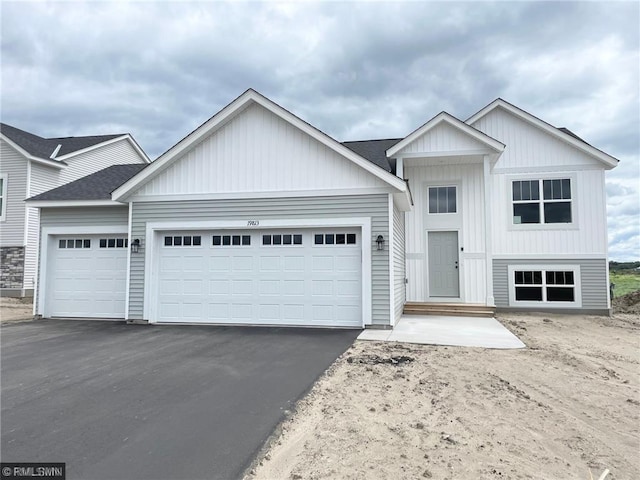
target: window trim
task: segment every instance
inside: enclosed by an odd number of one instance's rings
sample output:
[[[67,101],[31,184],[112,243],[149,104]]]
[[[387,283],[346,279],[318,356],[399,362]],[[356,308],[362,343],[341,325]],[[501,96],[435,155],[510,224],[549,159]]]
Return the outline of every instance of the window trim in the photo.
[[[0,209],[0,221],[6,221],[6,215],[8,195],[8,174],[4,173],[0,175],[0,179],[2,182],[2,194],[1,192],[0,197],[2,200],[2,205]]]
[[[507,213],[506,219],[507,223],[507,229],[512,231],[531,230],[575,230],[579,229],[578,218],[578,206],[579,196],[577,190],[577,178],[575,172],[550,172],[548,173],[509,175],[505,176],[506,185],[505,190],[507,197],[506,205]],[[569,179],[571,186],[571,209],[572,223],[523,223],[517,224],[513,222],[513,181],[525,181],[538,180],[540,188],[540,199],[536,201],[540,206],[540,218],[542,221],[544,214],[544,205],[543,180]],[[567,201],[567,199],[562,200],[550,200],[550,202]],[[521,203],[532,203],[535,201],[522,201]]]
[[[427,215],[456,215],[460,213],[459,204],[459,188],[457,184],[428,184],[426,187],[427,190],[426,195],[426,211]],[[430,197],[429,190],[433,188],[455,188],[455,200],[456,212],[430,212]]]
[[[514,307],[522,307],[539,308],[543,307],[552,308],[582,308],[582,298],[581,277],[580,275],[581,269],[580,265],[573,265],[561,264],[557,265],[549,264],[510,264],[508,270],[509,306]],[[546,273],[552,271],[569,271],[573,272],[574,280],[574,302],[552,301],[546,300]],[[515,271],[542,271],[542,283],[540,286],[543,291],[543,301],[517,301],[515,293]]]

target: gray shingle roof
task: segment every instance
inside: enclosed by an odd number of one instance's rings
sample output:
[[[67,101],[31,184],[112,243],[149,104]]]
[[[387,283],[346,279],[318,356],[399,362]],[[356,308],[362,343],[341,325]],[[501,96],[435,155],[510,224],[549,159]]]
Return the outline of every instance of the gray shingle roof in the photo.
[[[30,154],[38,158],[49,159],[57,147],[62,145],[56,156],[58,157],[96,145],[121,136],[126,134],[116,134],[92,136],[69,137],[53,138],[43,138],[33,134],[4,123],[0,123],[1,132],[7,137]]]
[[[122,165],[114,165],[64,185],[35,196],[28,200],[46,201],[87,200],[106,200],[111,199],[111,193],[147,166],[147,164],[126,164]]]
[[[389,172],[392,172],[392,166],[386,156],[386,151],[403,139],[382,139],[380,140],[350,141],[342,143],[343,145],[359,155]]]

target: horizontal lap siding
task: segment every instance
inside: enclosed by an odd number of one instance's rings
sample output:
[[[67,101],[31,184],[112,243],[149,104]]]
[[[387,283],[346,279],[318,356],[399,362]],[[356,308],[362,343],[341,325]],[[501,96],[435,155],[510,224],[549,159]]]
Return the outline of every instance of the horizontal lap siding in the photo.
[[[0,141],[0,156],[2,160],[0,163],[0,174],[6,175],[6,185],[3,199],[6,203],[5,210],[6,215],[5,220],[1,225],[0,246],[24,246],[25,242],[24,234],[25,228],[25,200],[27,193],[27,161],[24,157],[3,141]]]
[[[157,222],[181,220],[189,221],[238,220],[296,219],[361,217],[372,217],[372,238],[362,240],[371,242],[372,260],[372,316],[374,324],[388,324],[390,299],[388,250],[377,251],[374,239],[380,234],[386,237],[389,230],[388,195],[376,195],[264,199],[216,200],[161,202],[141,202],[133,204],[132,221],[132,238],[145,239],[147,222]],[[130,298],[129,319],[142,319],[144,304],[144,246],[147,242],[143,240],[140,252],[131,258]]]
[[[608,309],[607,263],[605,258],[601,259],[537,259],[533,260],[527,259],[493,259],[494,292],[496,307],[509,307],[509,288],[508,265],[579,265],[581,274],[582,304],[582,309]],[[542,308],[549,308],[543,304]]]

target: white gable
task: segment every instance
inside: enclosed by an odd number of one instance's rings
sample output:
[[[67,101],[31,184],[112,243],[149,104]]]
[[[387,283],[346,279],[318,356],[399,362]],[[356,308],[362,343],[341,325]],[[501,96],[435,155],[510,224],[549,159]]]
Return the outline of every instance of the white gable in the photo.
[[[326,190],[343,190],[355,193],[359,190],[376,188],[392,191],[388,184],[260,105],[254,102],[153,178],[136,192],[135,197],[164,195],[218,194],[276,192],[292,192]]]
[[[456,152],[461,154],[465,152],[476,151],[488,151],[487,144],[473,138],[464,132],[444,120],[412,141],[398,152],[396,156],[402,156],[403,154],[434,153]]]
[[[472,124],[475,128],[506,144],[506,147],[494,168],[534,168],[555,167],[586,167],[602,168],[603,164],[593,157],[544,131],[536,126],[501,108],[495,108]]]

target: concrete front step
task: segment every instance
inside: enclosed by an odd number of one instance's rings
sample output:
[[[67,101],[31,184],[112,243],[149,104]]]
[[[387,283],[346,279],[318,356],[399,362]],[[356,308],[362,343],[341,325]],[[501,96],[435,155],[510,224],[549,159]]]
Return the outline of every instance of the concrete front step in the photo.
[[[485,317],[493,317],[495,314],[495,308],[479,304],[462,304],[440,303],[406,303],[403,313],[410,315],[433,315],[456,316]]]

